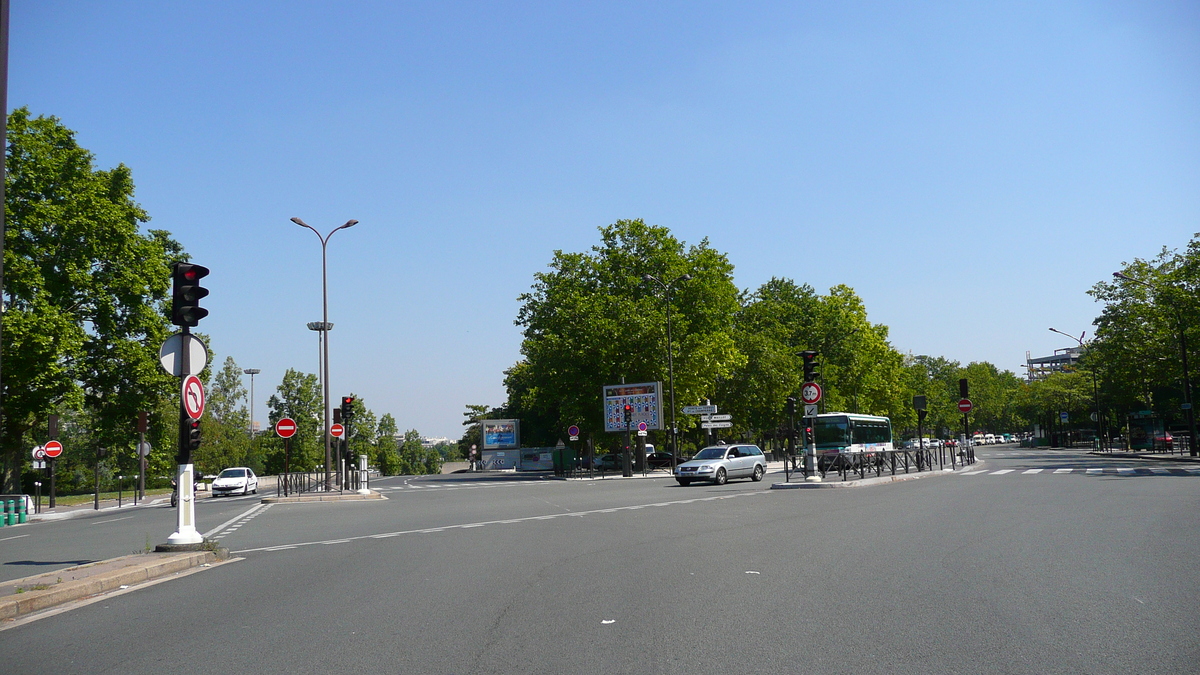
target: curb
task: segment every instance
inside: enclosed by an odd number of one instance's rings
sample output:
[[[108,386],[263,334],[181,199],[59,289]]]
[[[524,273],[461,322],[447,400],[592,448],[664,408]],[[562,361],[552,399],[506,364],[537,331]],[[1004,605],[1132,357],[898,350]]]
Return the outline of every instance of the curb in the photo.
[[[283,497],[265,497],[260,501],[265,504],[324,502],[347,501],[386,500],[382,493],[373,491],[368,494],[348,493],[333,494],[329,493],[318,493],[303,495]]]
[[[10,581],[0,584],[0,590],[12,593],[0,598],[0,619],[12,619],[86,597],[145,582],[157,578],[218,561],[219,557],[213,550],[172,554],[137,554]],[[48,587],[20,592],[16,590],[39,585]]]

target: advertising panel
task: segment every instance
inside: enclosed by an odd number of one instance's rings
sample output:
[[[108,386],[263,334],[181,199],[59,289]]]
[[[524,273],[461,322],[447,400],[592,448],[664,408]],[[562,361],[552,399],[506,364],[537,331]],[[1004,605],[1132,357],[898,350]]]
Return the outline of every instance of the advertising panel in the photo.
[[[512,419],[504,420],[481,420],[482,449],[486,450],[505,449],[519,449],[519,420]]]
[[[625,432],[624,406],[628,404],[632,406],[632,416],[631,429],[637,431],[639,423],[644,422],[648,429],[657,430],[662,429],[661,382],[656,382],[644,383],[611,385],[603,387],[603,398],[605,425],[605,432]]]

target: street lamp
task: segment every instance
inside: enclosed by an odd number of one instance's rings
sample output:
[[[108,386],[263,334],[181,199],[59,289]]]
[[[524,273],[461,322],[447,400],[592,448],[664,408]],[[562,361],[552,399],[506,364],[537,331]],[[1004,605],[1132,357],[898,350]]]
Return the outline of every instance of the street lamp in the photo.
[[[1093,398],[1095,411],[1096,435],[1096,447],[1097,451],[1103,450],[1104,438],[1098,394],[1098,385],[1096,371],[1094,363],[1090,370],[1091,371],[1093,382]],[[1081,355],[1086,345],[1083,338],[1086,334],[1086,330],[1078,338],[1050,326],[1049,330],[1057,334],[1065,336],[1076,341],[1080,345]]]
[[[1189,431],[1189,454],[1194,457],[1198,456],[1197,439],[1197,432],[1194,414],[1192,407],[1192,391],[1189,372],[1186,339],[1182,311],[1177,306],[1173,306],[1177,317],[1184,384],[1184,403]],[[1148,282],[1128,276],[1120,272],[1113,272],[1115,278],[1136,283],[1146,287],[1158,294],[1156,287]]]
[[[677,439],[676,411],[675,396],[673,380],[673,355],[671,321],[671,291],[675,284],[692,279],[691,274],[684,274],[669,283],[665,283],[650,274],[644,274],[643,279],[647,281],[653,281],[663,288],[666,302],[668,367],[669,373],[669,390],[671,413],[671,456],[672,472],[674,473],[676,458],[678,452]]]
[[[250,407],[249,434],[252,439],[254,436],[254,382],[254,376],[260,373],[261,369],[249,368],[243,370],[244,374],[250,375],[251,379],[250,402]]]
[[[332,478],[331,469],[332,462],[331,439],[329,432],[330,425],[329,386],[329,348],[327,335],[329,326],[328,317],[327,286],[327,258],[326,251],[329,238],[337,231],[354,226],[359,221],[351,219],[344,224],[332,230],[324,237],[315,229],[297,217],[291,217],[291,221],[300,226],[313,231],[320,241],[322,248],[322,292],[323,302],[322,333],[324,337],[323,352],[323,368],[324,374],[323,397],[323,411],[325,454],[325,490],[330,491]]]

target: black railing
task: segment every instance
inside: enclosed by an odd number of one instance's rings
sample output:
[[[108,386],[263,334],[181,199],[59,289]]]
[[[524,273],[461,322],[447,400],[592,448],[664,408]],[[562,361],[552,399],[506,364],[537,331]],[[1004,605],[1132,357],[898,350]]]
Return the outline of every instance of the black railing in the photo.
[[[327,490],[324,470],[313,472],[293,472],[279,475],[277,485],[276,496],[290,496],[308,493],[327,492],[342,492],[341,486],[336,484],[336,478],[330,478],[331,484]]]
[[[904,474],[958,467],[975,463],[974,447],[957,448],[944,446],[939,448],[908,449],[885,451],[870,451],[822,456],[816,463],[816,472],[824,479],[831,470],[845,481],[875,476]],[[792,469],[788,474],[795,473],[807,477],[808,473],[802,456],[792,457]]]

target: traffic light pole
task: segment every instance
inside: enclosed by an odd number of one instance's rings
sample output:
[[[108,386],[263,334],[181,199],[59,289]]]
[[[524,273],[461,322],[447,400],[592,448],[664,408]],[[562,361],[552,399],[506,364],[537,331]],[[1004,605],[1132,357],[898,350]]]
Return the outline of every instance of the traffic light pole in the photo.
[[[190,417],[187,413],[183,395],[181,394],[179,408],[179,430],[177,459],[176,489],[179,497],[177,507],[177,527],[175,532],[167,538],[167,543],[171,545],[199,544],[203,542],[203,538],[195,527],[194,492],[194,467],[191,460],[190,439]],[[180,352],[181,378],[180,390],[182,391],[182,383],[190,374],[190,340],[192,339],[189,326],[182,325],[182,347]]]

